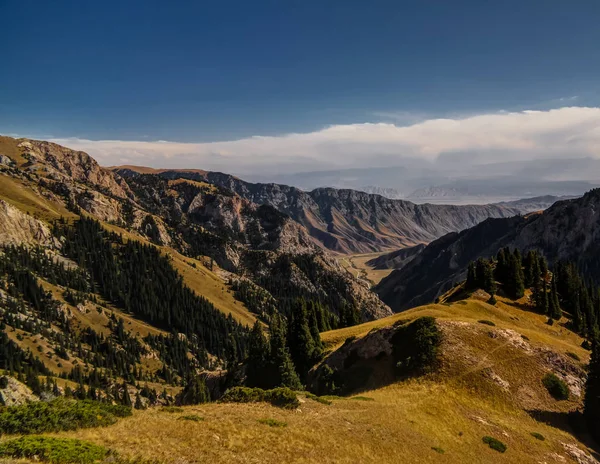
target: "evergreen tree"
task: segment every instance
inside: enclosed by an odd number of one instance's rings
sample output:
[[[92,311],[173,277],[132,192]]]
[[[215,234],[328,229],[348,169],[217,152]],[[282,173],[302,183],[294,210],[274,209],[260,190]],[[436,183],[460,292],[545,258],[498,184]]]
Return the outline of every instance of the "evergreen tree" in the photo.
[[[557,289],[557,278],[556,272],[552,278],[551,285],[549,301],[549,309],[550,317],[558,321],[562,316],[562,312],[560,307]]]
[[[248,342],[248,356],[246,364],[246,384],[251,387],[268,388],[272,387],[273,380],[269,378],[269,345],[264,335],[260,322],[256,321],[252,329]]]
[[[271,369],[274,381],[272,386],[279,386],[288,387],[294,389],[301,389],[302,386],[294,367],[286,342],[284,323],[280,316],[276,314],[272,319],[270,330],[270,351]]]
[[[473,262],[469,262],[467,273],[467,277],[465,285],[466,290],[472,290],[476,288],[477,288],[477,284],[478,280],[477,281],[476,267],[474,263]]]
[[[305,300],[298,300],[294,306],[288,326],[288,344],[292,360],[301,381],[305,382],[309,369],[314,365],[320,354],[310,329],[307,315],[306,304]]]
[[[586,385],[584,401],[584,415],[589,425],[589,429],[594,435],[596,440],[600,440],[600,429],[598,425],[600,422],[600,342],[597,330],[592,341],[592,352],[589,365],[589,370]]]
[[[180,405],[189,405],[206,403],[210,401],[210,394],[205,382],[199,375],[191,375],[186,381],[185,388],[176,396],[176,403]]]

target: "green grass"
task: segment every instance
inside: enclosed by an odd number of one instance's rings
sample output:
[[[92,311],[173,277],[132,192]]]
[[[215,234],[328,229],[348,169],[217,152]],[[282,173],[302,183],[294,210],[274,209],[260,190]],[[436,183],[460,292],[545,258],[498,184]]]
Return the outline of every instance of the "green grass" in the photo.
[[[532,432],[531,435],[532,436],[538,440],[543,441],[545,441],[545,437],[541,434],[537,432]]]
[[[306,397],[307,398],[325,405],[331,405],[332,401],[326,398],[307,392],[306,395],[305,393]]]
[[[492,449],[501,453],[503,453],[507,450],[507,446],[499,440],[495,438],[488,436],[484,436],[482,440],[482,441],[486,444]]]
[[[30,434],[48,432],[54,432],[112,425],[120,418],[132,415],[131,408],[119,405],[115,405],[87,400],[81,401],[60,398],[49,402],[33,402],[18,406],[7,407],[0,409],[0,434]]]
[[[104,447],[88,442],[75,439],[60,438],[37,436],[29,436],[13,439],[0,444],[0,456],[14,458],[27,458],[55,464],[91,464],[105,459],[109,455],[109,450]]]
[[[543,385],[544,385],[552,397],[553,397],[557,400],[567,400],[569,397],[569,390],[567,384],[561,379],[553,373],[548,373],[542,380]]]
[[[262,424],[267,425],[271,427],[287,427],[287,423],[282,421],[280,421],[273,419],[269,418],[267,419],[259,419],[258,422]]]
[[[179,417],[179,420],[184,420],[189,421],[200,422],[204,421],[204,418],[200,416],[196,415],[187,415]]]

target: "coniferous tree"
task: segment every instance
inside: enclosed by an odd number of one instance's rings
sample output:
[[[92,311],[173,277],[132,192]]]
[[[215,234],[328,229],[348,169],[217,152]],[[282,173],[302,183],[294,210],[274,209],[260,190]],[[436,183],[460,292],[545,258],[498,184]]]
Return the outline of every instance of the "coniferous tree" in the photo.
[[[273,374],[274,386],[279,386],[288,387],[294,389],[301,389],[302,386],[294,367],[286,342],[284,322],[280,316],[276,314],[273,318],[270,328],[270,350],[271,370]]]
[[[472,290],[476,288],[477,288],[477,282],[478,282],[475,263],[471,262],[469,262],[467,273],[467,277],[465,285],[466,290]]]
[[[562,312],[560,307],[557,289],[557,278],[556,273],[552,276],[551,286],[549,300],[549,309],[550,317],[558,321],[562,316]]]
[[[314,364],[320,355],[318,347],[313,338],[309,325],[305,301],[300,300],[295,303],[288,325],[288,344],[292,360],[295,366],[301,382],[305,382],[309,370]]]
[[[176,404],[183,405],[202,404],[210,401],[210,394],[205,382],[200,376],[192,374],[187,380],[184,388],[176,398]]]
[[[584,415],[589,425],[589,429],[594,435],[597,440],[600,440],[600,430],[598,426],[600,422],[600,339],[596,330],[592,343],[592,352],[589,365],[589,370],[586,385],[584,401]]]
[[[270,377],[269,370],[269,345],[264,335],[260,322],[256,321],[252,329],[248,342],[248,356],[246,366],[246,384],[251,387],[268,388],[272,387],[273,381]]]

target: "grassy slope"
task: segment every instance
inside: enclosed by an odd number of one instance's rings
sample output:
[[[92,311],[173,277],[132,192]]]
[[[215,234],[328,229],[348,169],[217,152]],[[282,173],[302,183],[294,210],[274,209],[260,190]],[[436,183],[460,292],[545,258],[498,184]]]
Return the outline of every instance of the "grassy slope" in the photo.
[[[284,462],[357,463],[429,462],[434,463],[479,463],[483,462],[514,463],[545,462],[551,453],[565,454],[561,443],[577,443],[567,433],[536,422],[524,412],[476,398],[465,391],[429,382],[412,382],[393,385],[367,393],[374,401],[336,400],[329,406],[306,400],[298,411],[286,411],[266,405],[212,404],[185,408],[182,414],[169,414],[158,409],[136,412],[134,416],[106,429],[91,429],[61,434],[88,440],[114,448],[123,453],[161,459],[165,462],[246,462],[277,463]],[[496,453],[482,443],[482,436],[496,436],[510,447],[505,454]],[[271,418],[288,423],[286,427],[272,428],[257,422],[266,418]],[[181,421],[178,417],[194,413],[204,418],[202,422]],[[542,442],[532,437],[531,432],[541,433],[547,439]],[[432,447],[442,447],[444,455],[434,451]]]
[[[450,349],[465,345],[478,356],[477,369],[464,369],[458,374],[451,368],[463,365],[455,363],[442,368],[441,374],[394,384],[363,393],[370,401],[334,399],[332,406],[305,399],[298,411],[286,411],[263,404],[210,404],[183,408],[183,413],[169,414],[158,409],[135,412],[134,416],[106,429],[84,430],[60,434],[84,439],[116,449],[122,453],[159,459],[165,462],[246,462],[277,463],[281,462],[364,463],[476,463],[487,462],[510,463],[572,462],[562,443],[574,444],[582,450],[586,447],[566,431],[538,422],[481,375],[488,361],[499,374],[513,382],[516,390],[520,383],[531,384],[529,377],[542,375],[535,367],[535,355],[514,359],[520,350],[498,338],[487,336],[490,330],[510,329],[528,336],[532,346],[550,346],[558,351],[573,351],[587,361],[587,354],[579,346],[581,339],[563,327],[549,327],[541,316],[518,309],[502,299],[495,308],[474,298],[461,302],[420,307],[389,318],[323,334],[323,338],[331,345],[342,341],[350,335],[361,336],[373,328],[388,325],[400,319],[429,315],[435,315],[445,328],[445,358],[460,357],[463,351]],[[539,399],[540,407],[560,413],[576,406],[575,402],[557,402],[548,396]],[[487,447],[481,440],[486,435],[496,437],[509,446],[507,452],[501,455]],[[269,418],[287,422],[287,427],[270,427],[257,421]],[[204,418],[203,422],[189,422],[178,418],[194,413]],[[481,319],[493,320],[497,327],[477,323]],[[545,441],[534,439],[532,432],[543,434]],[[433,447],[441,448],[445,453],[439,454]],[[543,397],[541,384],[537,393]]]

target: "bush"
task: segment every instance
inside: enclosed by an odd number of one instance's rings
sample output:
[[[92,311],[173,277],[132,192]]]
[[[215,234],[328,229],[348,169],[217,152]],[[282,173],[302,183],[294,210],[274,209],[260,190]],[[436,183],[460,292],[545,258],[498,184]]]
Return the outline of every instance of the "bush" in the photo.
[[[74,439],[70,439],[35,436],[29,436],[10,440],[0,444],[0,457],[23,458],[27,458],[59,464],[77,463],[78,464],[90,464],[102,459],[106,458],[109,452],[106,448],[87,442]]]
[[[239,387],[235,387],[226,391],[221,400],[223,402],[249,403],[258,402],[266,402],[278,407],[288,409],[295,409],[299,407],[300,403],[295,392],[287,387],[282,387],[269,390],[264,390],[259,388]]]
[[[47,432],[54,432],[84,428],[107,426],[115,423],[118,418],[126,417],[132,415],[131,408],[120,405],[115,405],[88,400],[81,401],[59,398],[49,402],[33,402],[17,406],[13,406],[0,409],[0,434],[27,434]]]
[[[576,361],[581,361],[581,358],[576,353],[568,351],[567,353],[566,351],[566,355],[570,357]]]
[[[506,451],[507,447],[505,444],[495,438],[488,436],[484,436],[482,440],[486,444],[492,449],[497,451],[501,453],[503,453]]]
[[[161,409],[162,412],[173,413],[180,413],[184,411],[183,408],[174,406],[163,406]]]
[[[307,392],[306,395],[307,398],[326,405],[331,405],[332,401],[326,398]]]
[[[184,420],[189,421],[200,422],[204,421],[204,418],[200,416],[196,415],[187,415],[179,417],[179,420]]]
[[[561,379],[553,373],[548,373],[542,380],[543,385],[544,385],[552,397],[558,400],[567,400],[569,397],[569,390],[567,384]]]
[[[271,427],[286,427],[288,423],[281,421],[280,421],[273,419],[259,419],[258,421],[259,423],[267,425]]]
[[[493,321],[487,320],[479,320],[478,323],[483,324],[490,326],[496,326],[496,325]]]
[[[545,437],[541,434],[536,432],[532,432],[531,435],[538,440],[543,441],[545,441]]]
[[[391,340],[393,347],[393,354],[398,375],[403,375],[426,372],[433,367],[437,359],[439,348],[441,341],[441,334],[433,317],[422,317],[409,324],[398,329]]]
[[[431,449],[433,450],[439,454],[444,454],[445,452],[445,450],[443,448],[439,447],[432,447]]]
[[[356,396],[349,398],[353,400],[364,401],[375,401],[374,398],[362,396]]]

